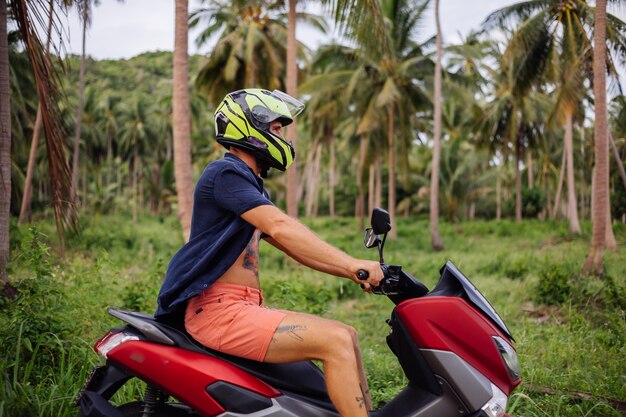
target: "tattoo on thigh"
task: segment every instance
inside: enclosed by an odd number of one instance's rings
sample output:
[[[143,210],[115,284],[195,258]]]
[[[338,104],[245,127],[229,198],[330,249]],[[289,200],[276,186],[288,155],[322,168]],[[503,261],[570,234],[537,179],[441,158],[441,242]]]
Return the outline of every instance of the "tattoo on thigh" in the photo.
[[[301,342],[305,339],[297,333],[299,332],[307,330],[307,327],[303,325],[281,325],[276,330],[275,335],[282,333],[286,333],[290,337]],[[277,341],[275,337],[271,340],[274,342]]]

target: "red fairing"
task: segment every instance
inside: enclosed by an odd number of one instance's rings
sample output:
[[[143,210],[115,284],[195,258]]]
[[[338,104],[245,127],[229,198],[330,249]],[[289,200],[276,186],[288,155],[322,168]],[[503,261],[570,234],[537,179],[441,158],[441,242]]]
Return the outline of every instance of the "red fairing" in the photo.
[[[452,351],[489,379],[508,396],[513,389],[520,383],[519,379],[513,381],[491,336],[499,336],[505,340],[507,339],[488,319],[483,316],[464,300],[457,297],[442,297],[435,296],[414,300],[409,300],[402,303],[396,308],[397,314],[413,338],[420,349],[430,349]]]
[[[204,389],[216,381],[224,381],[244,388],[267,397],[275,397],[281,395],[281,393],[253,376],[238,368],[219,359],[198,353],[174,347],[142,341],[129,341],[116,347],[109,352],[108,359],[113,362],[121,365],[144,380],[150,381],[206,417],[215,416],[225,411]]]

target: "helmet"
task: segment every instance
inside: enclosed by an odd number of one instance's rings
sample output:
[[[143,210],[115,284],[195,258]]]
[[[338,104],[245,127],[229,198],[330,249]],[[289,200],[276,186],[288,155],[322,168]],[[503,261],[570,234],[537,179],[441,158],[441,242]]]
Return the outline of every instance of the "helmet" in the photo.
[[[231,146],[250,152],[264,165],[284,171],[289,167],[295,158],[295,151],[291,143],[271,133],[270,124],[277,119],[284,127],[293,122],[293,118],[303,110],[304,104],[292,97],[278,90],[272,92],[262,89],[245,89],[233,92],[227,95],[218,106],[215,112],[215,124],[218,142],[229,150]]]

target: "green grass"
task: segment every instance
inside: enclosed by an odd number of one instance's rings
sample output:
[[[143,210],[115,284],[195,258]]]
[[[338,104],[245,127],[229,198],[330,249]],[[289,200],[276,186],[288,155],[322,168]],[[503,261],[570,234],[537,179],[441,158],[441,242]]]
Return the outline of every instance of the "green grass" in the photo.
[[[519,225],[509,221],[482,221],[440,225],[446,250],[437,253],[431,249],[428,222],[424,219],[398,218],[398,240],[387,240],[385,262],[401,264],[429,287],[436,285],[439,268],[450,258],[490,300],[516,338],[524,379],[509,401],[509,412],[516,416],[554,416],[581,417],[620,416],[617,401],[626,399],[625,337],[626,333],[626,226],[617,224],[614,229],[620,246],[617,252],[606,254],[606,276],[602,278],[582,277],[579,272],[588,248],[590,225],[583,222],[583,236],[570,238],[565,222],[526,221]],[[84,223],[81,235],[71,238],[63,254],[58,247],[51,222],[11,228],[12,259],[10,276],[21,293],[17,300],[0,299],[0,416],[74,416],[71,403],[92,366],[100,361],[90,346],[108,329],[121,324],[104,312],[107,305],[152,312],[156,306],[156,297],[167,263],[183,242],[176,218],[145,217],[136,225],[125,215],[101,217],[97,223]],[[402,370],[384,342],[389,329],[385,322],[394,306],[387,298],[364,294],[349,281],[328,276],[295,265],[268,244],[261,245],[261,280],[268,305],[308,312],[343,321],[359,329],[362,352],[375,404],[390,400],[406,383]],[[364,249],[357,220],[320,218],[304,221],[323,238],[354,256],[376,259],[376,251]],[[118,403],[137,398],[141,388],[137,383],[115,397]]]

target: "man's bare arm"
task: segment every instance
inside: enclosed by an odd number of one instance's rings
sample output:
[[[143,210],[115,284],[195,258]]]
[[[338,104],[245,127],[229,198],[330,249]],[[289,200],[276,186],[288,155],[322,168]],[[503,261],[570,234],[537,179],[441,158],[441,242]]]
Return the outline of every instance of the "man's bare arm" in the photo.
[[[378,285],[383,276],[382,271],[378,262],[353,258],[342,251],[325,242],[300,222],[292,218],[274,206],[264,205],[250,210],[242,214],[242,218],[269,236],[292,257],[302,263],[315,269],[351,279],[355,282],[359,282],[356,276],[359,269],[365,269],[370,276],[367,282],[373,285]]]
[[[273,246],[280,250],[301,264],[316,270],[322,272],[338,276],[342,276],[342,268],[334,268],[325,263],[321,263],[314,261],[310,258],[303,258],[299,257],[280,244],[274,239],[268,235],[264,239]]]

